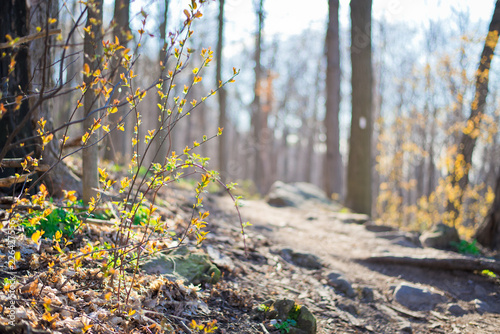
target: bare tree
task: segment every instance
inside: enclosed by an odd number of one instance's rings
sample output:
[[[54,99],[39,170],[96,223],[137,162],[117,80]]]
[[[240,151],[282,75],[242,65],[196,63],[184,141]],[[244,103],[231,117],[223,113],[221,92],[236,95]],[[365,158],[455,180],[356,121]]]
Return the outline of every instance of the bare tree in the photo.
[[[130,126],[126,126],[124,131],[113,131],[108,134],[106,142],[107,142],[106,149],[104,153],[104,159],[122,163],[130,159],[131,154],[130,137]],[[120,45],[126,48],[129,40],[132,36],[130,31],[129,22],[130,0],[115,0],[114,11],[114,16],[112,24],[113,31],[113,35],[118,41]],[[121,64],[124,49],[123,48],[116,51],[111,62],[111,69],[113,72],[112,80],[115,85],[120,82],[120,75],[125,73],[125,69]],[[121,116],[122,112],[118,112],[109,115],[109,123],[116,124],[123,122],[128,125],[131,122]],[[114,94],[114,98],[120,100],[122,95],[118,89]],[[122,107],[121,110],[126,109]]]
[[[166,67],[168,42],[167,33],[167,27],[169,7],[170,0],[164,0],[163,8],[160,11],[161,15],[161,19],[159,27],[160,37],[159,65],[159,71],[161,74],[160,82],[162,85],[162,90],[163,94],[167,94],[168,86],[164,81],[164,76]],[[164,110],[159,113],[158,125],[159,136],[156,141],[156,148],[155,150],[157,153],[154,160],[157,162],[162,163],[169,149],[166,142],[165,137],[167,134],[167,130],[161,125],[164,119],[169,116]],[[157,97],[157,104],[163,105],[164,103],[159,95]]]
[[[479,128],[483,115],[485,111],[486,99],[488,93],[489,73],[491,63],[498,40],[500,28],[500,4],[497,0],[482,53],[480,59],[478,69],[476,73],[475,95],[471,105],[471,113],[468,119],[457,150],[456,161],[449,175],[449,180],[452,186],[453,192],[448,198],[446,207],[448,215],[447,220],[454,223],[458,217],[461,209],[464,193],[469,183],[469,173],[472,163],[472,156],[475,145],[480,132]]]
[[[339,35],[339,15],[338,17],[339,4],[339,0],[329,0],[329,20],[326,38],[327,73],[326,78],[326,113],[325,117],[326,139],[326,156],[324,162],[324,180],[325,190],[328,195],[337,194],[341,194],[342,190],[342,164],[339,146],[339,121],[340,99],[340,58]]]
[[[370,215],[372,203],[371,181],[372,175],[371,143],[372,131],[372,81],[371,44],[371,14],[372,0],[352,0],[350,4],[351,10],[351,51],[352,73],[352,112],[349,155],[347,174],[347,188],[346,205],[354,211]]]
[[[99,157],[98,144],[99,132],[94,126],[94,119],[99,119],[99,96],[91,86],[94,79],[92,75],[86,75],[84,81],[86,89],[84,96],[84,111],[85,115],[84,128],[90,135],[84,144],[86,146],[82,153],[82,171],[83,193],[83,199],[85,203],[89,203],[92,198],[96,196],[96,190],[99,186],[98,171]],[[96,73],[101,64],[102,45],[101,41],[102,37],[102,14],[103,4],[102,0],[95,0],[87,2],[87,21],[86,26],[91,28],[85,32],[84,49],[84,68],[89,68],[89,73]]]
[[[70,189],[81,193],[81,184],[76,176],[62,163],[57,140],[55,139],[42,143],[42,138],[35,135],[35,129],[39,120],[43,118],[43,126],[39,126],[38,130],[44,133],[46,139],[53,138],[51,98],[55,96],[63,86],[62,70],[58,73],[58,87],[54,87],[52,55],[53,35],[58,33],[57,24],[58,0],[38,2],[32,2],[28,9],[26,2],[5,2],[7,13],[3,18],[0,27],[2,39],[8,36],[22,37],[29,45],[11,46],[1,60],[2,64],[0,72],[2,84],[7,86],[6,102],[12,102],[17,98],[24,96],[32,96],[28,99],[21,99],[14,104],[8,103],[7,112],[0,122],[1,133],[0,142],[2,149],[0,153],[0,161],[5,157],[11,157],[24,158],[29,155],[33,158],[42,158],[45,165],[49,165],[50,169],[44,173],[44,181],[51,195],[56,196],[62,195],[62,189]],[[7,175],[13,171],[6,170]]]
[[[0,162],[5,158],[23,158],[30,153],[34,149],[35,145],[33,141],[27,142],[22,146],[12,144],[33,136],[34,129],[31,123],[29,114],[30,110],[29,105],[27,100],[20,100],[19,103],[15,103],[15,97],[24,95],[29,89],[29,71],[25,70],[29,67],[29,61],[28,48],[19,46],[7,48],[0,55],[0,71],[2,99],[2,106],[4,110],[0,111],[2,115],[0,122]],[[8,42],[6,36],[10,36],[13,38],[20,36],[27,36],[29,27],[27,22],[28,12],[25,2],[17,1],[7,1],[1,5],[4,14],[0,23],[0,42],[4,43]],[[16,172],[10,168],[1,168],[0,173],[1,177],[12,175]],[[12,68],[12,58],[16,61],[15,67]],[[16,190],[12,189],[8,192]]]
[[[216,88],[222,85],[222,67],[223,66],[222,59],[223,48],[224,30],[224,8],[225,0],[219,0],[218,30],[218,36],[216,52],[216,61],[217,65],[216,74]],[[218,154],[219,164],[218,168],[222,176],[226,176],[228,161],[227,140],[227,136],[222,136],[219,140]],[[219,127],[226,128],[227,121],[226,114],[226,91],[224,87],[220,87],[218,92],[219,114]]]
[[[254,56],[255,66],[254,70],[255,74],[254,95],[254,99],[251,106],[252,112],[252,122],[254,141],[255,153],[254,178],[258,191],[262,194],[266,191],[264,183],[265,174],[264,170],[265,166],[264,155],[263,151],[264,147],[262,143],[263,139],[263,132],[264,118],[266,115],[262,112],[261,99],[261,85],[263,77],[262,74],[261,58],[262,48],[262,34],[264,19],[263,0],[259,0],[256,11],[258,22],[255,40],[255,45]]]

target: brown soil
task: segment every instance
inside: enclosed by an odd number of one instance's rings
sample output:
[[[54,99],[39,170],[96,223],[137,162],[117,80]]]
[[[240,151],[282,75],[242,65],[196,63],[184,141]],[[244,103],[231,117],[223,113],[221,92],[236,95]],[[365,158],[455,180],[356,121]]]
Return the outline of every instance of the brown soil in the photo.
[[[396,333],[411,329],[415,333],[500,333],[500,286],[497,281],[471,272],[429,269],[409,266],[372,264],[364,263],[356,260],[374,255],[395,255],[420,256],[440,258],[454,256],[456,253],[427,248],[416,247],[411,241],[411,236],[400,232],[376,233],[368,231],[365,226],[351,223],[341,214],[330,211],[328,207],[312,206],[300,209],[271,207],[262,200],[244,202],[244,206],[240,208],[244,220],[254,225],[246,229],[251,251],[250,261],[242,259],[243,273],[234,278],[242,288],[251,291],[254,296],[254,304],[269,298],[288,298],[308,307],[318,318],[318,333]],[[393,300],[394,287],[403,282],[424,286],[443,295],[445,302],[437,305],[432,311],[410,311]],[[360,297],[348,298],[337,292],[327,284],[325,277],[331,271],[342,273],[358,292],[366,286],[374,290],[374,301],[366,302]],[[288,263],[279,256],[279,249],[290,248],[297,252],[307,252],[318,256],[325,266],[320,270],[308,270]],[[234,204],[228,197],[214,198],[214,208],[220,208],[220,219],[215,220],[216,235],[235,227]],[[467,313],[457,317],[446,310],[450,302],[460,305]],[[479,313],[474,304],[474,299],[479,299],[491,306],[492,312]],[[231,249],[224,249],[231,255]]]
[[[221,265],[224,279],[215,285],[204,284],[198,292],[174,282],[168,282],[154,275],[137,274],[129,308],[121,309],[106,294],[106,280],[99,271],[95,262],[83,260],[81,269],[75,271],[70,265],[56,263],[56,271],[47,271],[47,264],[54,260],[55,253],[48,244],[37,251],[20,236],[17,243],[26,251],[32,249],[30,256],[23,256],[17,276],[20,283],[16,291],[18,314],[24,322],[41,333],[57,332],[72,333],[81,332],[81,319],[92,325],[86,333],[203,333],[188,326],[193,320],[202,325],[217,320],[215,333],[279,334],[257,310],[259,305],[270,299],[291,299],[308,308],[318,319],[318,333],[500,333],[500,291],[498,281],[472,272],[428,269],[412,266],[370,264],[357,260],[374,255],[418,255],[437,258],[454,254],[438,250],[414,247],[410,236],[398,232],[374,233],[328,207],[311,205],[300,209],[271,207],[261,200],[245,201],[241,211],[243,221],[248,221],[253,225],[246,228],[247,251],[246,255],[240,227],[234,204],[228,196],[208,195],[204,202],[205,209],[210,210],[208,238],[201,247],[218,251],[224,259],[230,258],[231,262]],[[432,311],[411,311],[393,300],[393,289],[402,281],[427,287],[445,297]],[[159,210],[179,232],[190,218],[193,192],[178,190],[163,192],[164,207]],[[288,262],[279,253],[285,248],[317,255],[323,264],[320,270],[309,270]],[[359,295],[349,298],[328,285],[327,274],[333,271],[343,274]],[[112,229],[103,226],[95,226],[74,242],[74,249],[84,246],[87,241],[108,240]],[[461,316],[454,316],[447,310],[450,303],[458,304],[466,313]],[[473,303],[477,298],[490,305],[490,312],[480,312]],[[4,308],[0,314],[0,334],[6,331],[7,315]],[[371,289],[375,297],[371,300],[363,297],[361,291]],[[0,298],[0,305],[8,307],[9,298],[5,293]],[[0,251],[5,252],[7,245],[4,236],[0,236]],[[52,299],[50,313],[47,317],[47,296]],[[29,333],[18,326],[12,333]],[[0,271],[0,278],[8,277],[5,271]]]

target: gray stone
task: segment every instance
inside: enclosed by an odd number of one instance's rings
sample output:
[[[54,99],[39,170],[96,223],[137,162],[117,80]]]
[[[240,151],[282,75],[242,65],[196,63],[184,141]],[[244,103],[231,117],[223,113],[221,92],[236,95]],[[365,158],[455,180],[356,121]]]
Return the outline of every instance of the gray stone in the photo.
[[[477,312],[481,314],[486,313],[492,313],[493,311],[492,306],[487,303],[486,302],[479,299],[476,299],[471,302],[473,303],[475,307]]]
[[[348,297],[353,299],[356,295],[356,294],[350,282],[344,277],[340,274],[335,272],[332,272],[327,275],[327,280],[328,284],[334,287],[336,291],[340,292],[344,294]]]
[[[234,269],[234,263],[230,257],[221,253],[221,252],[209,244],[206,249],[208,254],[210,258],[214,264],[221,268],[225,268],[231,271]]]
[[[355,304],[347,302],[350,300],[346,300],[345,302],[339,303],[337,305],[338,308],[344,311],[349,313],[354,316],[357,316],[358,314],[358,310]]]
[[[330,205],[333,203],[320,188],[312,184],[303,182],[299,182],[287,184],[277,180],[272,186],[267,196],[267,204],[278,207],[301,207],[307,202],[313,202]]]
[[[440,249],[451,249],[452,243],[456,243],[461,242],[456,228],[448,226],[442,223],[435,225],[430,231],[424,232],[420,237],[421,244],[425,247],[430,247]]]
[[[467,312],[459,305],[455,303],[449,303],[448,306],[447,310],[453,315],[458,317],[461,316],[465,315]]]
[[[296,252],[289,248],[281,249],[281,256],[288,262],[290,262],[298,266],[308,269],[314,270],[321,269],[323,266],[319,258],[313,254]]]
[[[412,329],[411,323],[408,321],[403,321],[399,323],[399,333],[403,334],[403,333],[407,334],[405,333],[411,334],[413,332]]]
[[[362,300],[369,303],[374,302],[374,292],[372,288],[368,287],[363,287],[361,290],[361,292]]]
[[[197,250],[189,250],[185,247],[181,247],[168,254],[160,254],[148,259],[145,263],[141,265],[141,269],[150,274],[160,274],[173,281],[178,279],[197,285],[203,283],[210,283],[214,284],[218,282],[221,276],[221,272],[210,260],[208,255]]]
[[[402,305],[412,310],[417,311],[428,311],[433,309],[436,305],[438,303],[443,301],[443,297],[436,293],[431,292],[429,289],[416,286],[405,283],[401,283],[401,284],[397,286],[394,292],[394,297],[397,302]]]
[[[480,285],[478,284],[477,283],[474,287],[474,292],[477,297],[486,296],[488,293],[486,289]]]

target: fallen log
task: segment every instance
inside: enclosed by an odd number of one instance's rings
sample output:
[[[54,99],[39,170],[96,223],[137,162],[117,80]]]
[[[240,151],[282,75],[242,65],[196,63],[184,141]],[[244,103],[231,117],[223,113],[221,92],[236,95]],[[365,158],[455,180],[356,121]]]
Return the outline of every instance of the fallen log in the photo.
[[[404,265],[422,267],[434,269],[449,270],[478,271],[487,270],[500,273],[500,262],[486,258],[466,257],[428,258],[430,257],[402,256],[386,255],[388,256],[373,256],[366,258],[357,259],[358,262],[367,262],[381,264],[400,265]]]

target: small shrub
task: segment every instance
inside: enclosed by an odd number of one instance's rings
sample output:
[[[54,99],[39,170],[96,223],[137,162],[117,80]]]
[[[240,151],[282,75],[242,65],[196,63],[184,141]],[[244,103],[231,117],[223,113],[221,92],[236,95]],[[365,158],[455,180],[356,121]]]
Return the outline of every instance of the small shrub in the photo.
[[[274,319],[276,321],[272,322],[272,324],[276,329],[280,330],[280,333],[285,334],[283,333],[288,333],[290,332],[290,328],[291,326],[295,326],[297,324],[296,320],[291,319],[287,319],[284,321],[279,321]]]
[[[470,243],[464,240],[459,241],[461,242],[452,242],[451,245],[456,248],[457,251],[462,254],[471,255],[480,255],[481,253],[477,245],[477,242],[478,241],[474,240]]]
[[[75,214],[73,209],[57,208],[52,210],[48,215],[47,210],[43,211],[36,211],[29,215],[21,224],[24,228],[26,236],[30,237],[37,231],[44,231],[44,237],[52,240],[58,230],[65,236],[68,237],[73,235],[80,225],[80,220]]]

